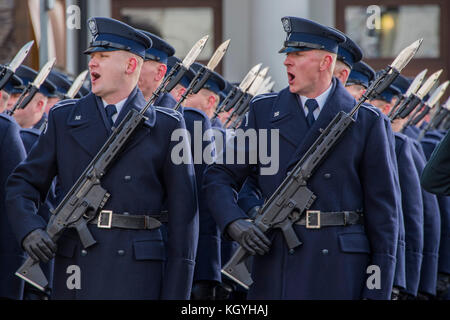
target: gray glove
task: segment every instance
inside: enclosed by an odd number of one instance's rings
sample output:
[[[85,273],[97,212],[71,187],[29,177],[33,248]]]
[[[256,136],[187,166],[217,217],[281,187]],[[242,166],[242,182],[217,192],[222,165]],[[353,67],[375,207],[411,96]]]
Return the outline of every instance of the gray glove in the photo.
[[[56,244],[52,240],[48,234],[42,229],[36,229],[28,234],[23,241],[23,246],[24,250],[28,253],[31,258],[36,261],[40,261],[46,263],[50,261],[55,255],[57,248]]]
[[[231,238],[236,241],[247,251],[252,255],[258,254],[263,255],[269,251],[271,243],[269,239],[265,236],[263,232],[251,222],[247,220],[243,219],[238,219],[229,224],[226,231]]]

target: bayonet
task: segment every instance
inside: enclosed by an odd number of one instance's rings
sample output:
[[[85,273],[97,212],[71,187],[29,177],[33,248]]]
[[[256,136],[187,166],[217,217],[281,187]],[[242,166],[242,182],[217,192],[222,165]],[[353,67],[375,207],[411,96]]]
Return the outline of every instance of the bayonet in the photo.
[[[162,91],[169,92],[176,86],[193,63],[197,58],[203,49],[210,35],[206,35],[195,43],[181,63],[174,65],[169,73],[159,88],[157,88],[150,99],[152,102],[156,100],[159,95]]]
[[[182,62],[183,66],[187,69],[189,69],[192,64],[197,58],[203,49],[209,37],[209,35],[205,36],[199,40],[197,42],[191,49]]]
[[[42,84],[46,79],[54,65],[56,61],[56,58],[53,58],[47,62],[41,69],[40,71],[34,80],[32,84],[32,86],[36,87],[38,90]]]
[[[23,46],[13,59],[8,66],[8,67],[11,71],[15,72],[17,69],[23,62],[29,53],[34,43],[34,40],[31,40]]]
[[[406,97],[411,96],[409,95],[414,94],[417,92],[421,85],[423,81],[428,70],[429,69],[425,69],[419,73],[412,82],[410,86],[408,88],[405,94]]]
[[[229,128],[237,126],[237,122],[241,115],[245,114],[247,112],[248,106],[251,100],[256,94],[260,88],[268,72],[269,68],[270,67],[266,67],[259,72],[256,78],[248,90],[246,94],[242,95],[240,99],[236,102],[236,106],[233,111],[227,119],[224,125],[226,127],[235,115],[236,119]]]
[[[418,98],[423,99],[429,92],[433,87],[438,80],[440,76],[443,71],[443,69],[441,69],[431,75],[420,88],[417,92],[417,94],[416,94]]]
[[[227,51],[230,43],[230,39],[228,39],[219,46],[216,50],[212,57],[209,61],[206,67],[208,69],[212,71],[213,71],[220,62]]]
[[[34,40],[27,42],[23,47],[22,47],[9,64],[4,66],[3,69],[0,74],[0,90],[2,90],[6,84],[10,79],[17,69],[23,62],[29,53],[34,43]]]
[[[262,84],[268,72],[269,68],[270,67],[265,67],[264,69],[260,71],[252,84],[248,90],[248,93],[253,96],[254,96]]]
[[[269,77],[266,77],[260,87],[255,95],[257,95],[262,94],[267,92],[268,84],[269,84],[271,80],[271,76],[267,76]]]
[[[429,92],[434,86],[443,70],[442,69],[432,74],[418,90],[416,94],[410,95],[400,106],[394,115],[394,116],[390,117],[392,121],[397,118],[406,118],[419,104],[423,103],[423,99]]]
[[[403,125],[401,130],[403,130],[410,125],[415,125],[421,121],[428,113],[434,106],[439,100],[445,92],[446,89],[450,81],[446,81],[446,82],[440,85],[431,95],[428,100],[420,105],[420,107],[416,108],[414,112],[409,118],[407,122]],[[420,113],[418,112],[421,111]]]
[[[448,79],[447,81],[440,85],[433,93],[427,101],[426,104],[431,108],[438,102],[445,92],[448,86],[450,81]]]
[[[73,83],[67,92],[65,96],[65,99],[73,99],[76,95],[82,86],[85,80],[88,73],[88,70],[85,70],[77,76]]]
[[[246,92],[257,76],[260,69],[262,65],[262,63],[258,63],[260,64],[255,65],[248,73],[241,82],[239,86],[239,88],[241,91]]]
[[[388,115],[389,118],[392,118],[394,114],[396,114],[398,110],[402,109],[405,106],[411,101],[412,97],[417,91],[422,83],[425,76],[427,72],[427,69],[425,69],[419,73],[412,82],[408,88],[405,94],[400,96],[400,97],[392,108]]]
[[[414,56],[423,42],[423,38],[417,40],[413,43],[407,47],[403,49],[390,66],[394,69],[396,69],[400,73],[403,69],[410,61]],[[392,71],[388,72],[391,73]]]

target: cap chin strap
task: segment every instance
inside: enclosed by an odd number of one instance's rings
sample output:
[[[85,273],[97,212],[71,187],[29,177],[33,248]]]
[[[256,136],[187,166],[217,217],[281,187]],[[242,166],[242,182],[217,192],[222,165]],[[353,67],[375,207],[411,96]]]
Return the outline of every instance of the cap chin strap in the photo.
[[[145,58],[144,60],[146,61],[151,60],[159,62],[161,59],[160,57],[147,53],[145,53]]]
[[[97,47],[112,48],[120,50],[131,51],[131,47],[127,46],[121,44],[103,40],[104,41],[94,41],[90,43],[90,48],[87,49],[86,51],[87,51],[92,47]]]
[[[360,85],[367,89],[366,83],[365,85],[362,81],[356,80],[347,80],[346,85],[344,86],[356,85]]]
[[[281,53],[287,48],[305,48],[321,50],[325,49],[326,48],[322,45],[318,45],[320,44],[306,42],[298,41],[285,41],[284,43],[284,47],[278,52]]]

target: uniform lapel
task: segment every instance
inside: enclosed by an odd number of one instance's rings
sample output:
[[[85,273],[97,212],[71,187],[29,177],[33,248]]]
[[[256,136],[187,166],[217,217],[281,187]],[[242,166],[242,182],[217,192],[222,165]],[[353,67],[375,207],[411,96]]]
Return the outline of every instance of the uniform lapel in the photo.
[[[355,100],[353,98],[345,89],[341,84],[337,78],[333,78],[332,86],[333,86],[325,104],[316,120],[310,129],[306,133],[302,140],[299,144],[287,168],[287,171],[299,161],[304,154],[319,136],[323,128],[324,130],[340,110],[349,112],[355,104]]]
[[[302,139],[306,132],[307,125],[304,113],[301,108],[295,94],[290,93],[288,88],[282,90],[275,100],[271,110],[270,119],[271,129],[278,129],[281,136],[289,142],[294,147],[301,143]]]
[[[100,148],[106,140],[109,134],[108,130],[105,125],[104,120],[101,114],[94,94],[90,93],[86,98],[79,99],[72,109],[67,120],[67,124],[69,128],[69,132],[82,149],[86,151],[91,157],[95,156]]]

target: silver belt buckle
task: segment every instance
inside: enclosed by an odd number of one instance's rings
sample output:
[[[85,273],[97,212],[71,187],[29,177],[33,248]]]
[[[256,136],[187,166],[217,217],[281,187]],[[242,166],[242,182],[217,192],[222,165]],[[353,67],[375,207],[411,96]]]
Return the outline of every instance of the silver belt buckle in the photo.
[[[306,213],[306,228],[311,229],[319,229],[321,228],[320,219],[320,210],[307,210]],[[311,215],[316,215],[317,217],[317,223],[311,223],[310,220]]]
[[[99,228],[103,228],[110,229],[112,224],[112,217],[113,211],[111,210],[101,210],[98,216],[97,227]],[[102,223],[103,219],[103,214],[107,214],[108,215],[107,219],[107,223],[105,224]]]

